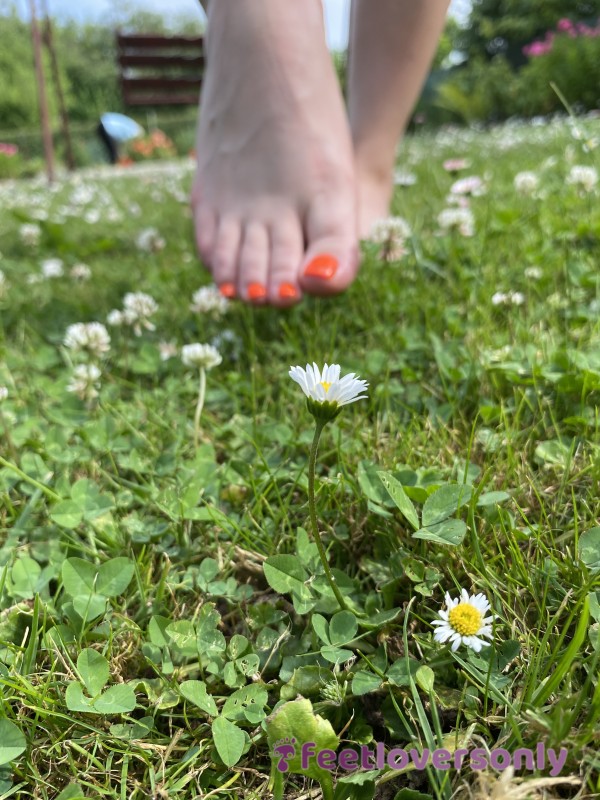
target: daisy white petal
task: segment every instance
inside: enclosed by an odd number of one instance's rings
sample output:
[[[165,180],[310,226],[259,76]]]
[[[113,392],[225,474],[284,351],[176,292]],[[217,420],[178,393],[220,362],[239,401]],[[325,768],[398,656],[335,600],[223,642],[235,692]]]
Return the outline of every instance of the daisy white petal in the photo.
[[[439,619],[433,621],[431,625],[436,626],[434,633],[434,640],[442,643],[451,642],[451,651],[456,652],[462,644],[476,652],[480,652],[482,648],[491,644],[480,637],[493,639],[493,629],[488,623],[492,623],[495,615],[485,616],[490,608],[490,603],[484,594],[471,595],[463,587],[458,598],[452,598],[447,591],[445,597],[446,610],[439,611]]]

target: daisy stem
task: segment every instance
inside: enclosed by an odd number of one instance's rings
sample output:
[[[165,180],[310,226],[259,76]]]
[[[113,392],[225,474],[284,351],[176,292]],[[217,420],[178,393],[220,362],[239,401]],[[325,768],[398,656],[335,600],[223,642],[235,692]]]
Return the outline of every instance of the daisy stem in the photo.
[[[328,582],[342,610],[346,610],[347,606],[329,566],[325,549],[319,532],[316,512],[315,495],[315,473],[316,459],[319,441],[322,432],[327,422],[317,419],[315,433],[310,451],[308,470],[308,489],[309,511],[314,539],[318,549],[319,557],[325,573]]]
[[[206,378],[205,369],[200,366],[199,385],[199,390],[194,419],[194,445],[197,449],[199,443],[200,425],[200,420],[205,398]]]

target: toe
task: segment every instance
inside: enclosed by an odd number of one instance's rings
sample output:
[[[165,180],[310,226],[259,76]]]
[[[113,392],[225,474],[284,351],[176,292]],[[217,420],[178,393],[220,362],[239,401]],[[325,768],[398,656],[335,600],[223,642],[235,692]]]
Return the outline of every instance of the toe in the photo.
[[[299,275],[299,282],[303,290],[312,295],[329,295],[338,293],[347,288],[357,275],[359,260],[355,207],[352,202],[347,202],[346,193],[337,193],[335,197],[319,198],[314,201],[307,217],[306,228],[308,244]]]
[[[195,210],[195,235],[198,252],[203,262],[208,266],[211,262],[211,256],[214,247],[217,230],[217,221],[216,216],[211,208],[201,203]]]
[[[237,280],[237,267],[240,250],[240,245],[242,233],[242,228],[239,220],[230,216],[223,216],[219,222],[214,245],[209,261],[215,282],[225,296],[231,297],[235,295]]]
[[[290,214],[289,218],[284,216],[271,226],[271,244],[270,263],[268,283],[268,299],[273,306],[283,307],[291,306],[300,301],[302,294],[298,281],[299,268],[302,261],[304,248],[302,231],[299,219],[294,215]]]
[[[267,301],[267,283],[270,245],[268,231],[266,225],[257,221],[250,221],[245,226],[239,255],[237,285],[239,296],[243,299],[254,304],[261,304]]]

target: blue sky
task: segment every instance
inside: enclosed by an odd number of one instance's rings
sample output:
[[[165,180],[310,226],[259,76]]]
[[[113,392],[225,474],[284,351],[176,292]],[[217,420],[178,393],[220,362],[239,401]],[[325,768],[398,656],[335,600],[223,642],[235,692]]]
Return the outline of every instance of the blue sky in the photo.
[[[197,15],[200,19],[202,12],[198,0],[128,0],[124,3],[117,0],[85,0],[79,3],[72,0],[46,0],[51,14],[62,19],[74,19],[79,21],[110,22],[113,10],[124,5],[131,8],[138,8],[166,15],[184,15],[190,17]],[[346,46],[350,0],[324,0],[328,42],[331,49],[342,49]],[[460,18],[466,14],[470,6],[470,0],[452,0],[452,10]],[[11,5],[10,0],[0,0],[0,9]],[[21,11],[22,3],[17,3],[17,7]]]

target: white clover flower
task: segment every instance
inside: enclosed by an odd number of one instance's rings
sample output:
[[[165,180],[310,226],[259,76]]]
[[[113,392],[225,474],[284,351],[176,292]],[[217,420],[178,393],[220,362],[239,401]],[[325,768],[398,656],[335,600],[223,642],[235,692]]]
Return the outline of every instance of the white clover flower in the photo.
[[[84,219],[89,225],[94,225],[98,223],[100,219],[100,211],[97,209],[91,209],[85,212]]]
[[[190,310],[195,313],[210,313],[216,316],[221,316],[227,311],[229,304],[229,300],[222,295],[216,286],[207,286],[199,289],[192,295],[192,303],[190,306]]]
[[[70,271],[70,277],[76,280],[80,280],[84,281],[87,280],[91,277],[92,272],[89,266],[82,263],[80,263],[73,266]]]
[[[487,188],[483,180],[477,176],[470,176],[456,181],[450,188],[450,193],[456,195],[482,196],[487,192]]]
[[[539,185],[539,181],[538,177],[534,172],[528,171],[524,171],[516,174],[513,181],[516,191],[523,195],[530,196],[535,192]]]
[[[75,352],[82,351],[87,351],[91,356],[100,357],[110,350],[110,337],[105,326],[98,322],[93,322],[89,323],[78,323],[68,326],[64,340],[64,345]]]
[[[8,286],[4,272],[0,269],[0,298],[2,298],[7,290],[7,286]]]
[[[33,247],[39,244],[42,231],[40,226],[35,223],[23,223],[19,229],[19,235],[22,243],[28,246]]]
[[[47,279],[62,277],[64,270],[62,260],[57,258],[50,258],[43,261],[42,260],[41,269],[42,276]]]
[[[400,168],[395,170],[394,175],[394,184],[397,185],[406,187],[414,185],[417,183],[417,179],[416,175]]]
[[[571,169],[567,178],[567,183],[580,188],[587,192],[591,192],[595,187],[598,181],[598,172],[594,167],[588,166],[574,165]]]
[[[182,346],[181,355],[182,362],[185,366],[206,369],[210,369],[219,365],[222,361],[222,356],[216,348],[209,344],[194,343]]]
[[[125,321],[123,311],[116,309],[111,310],[107,316],[107,322],[110,326],[117,327],[123,325]]]
[[[432,621],[432,625],[438,626],[434,634],[434,640],[441,643],[452,641],[451,649],[456,652],[462,643],[476,652],[480,652],[484,646],[490,646],[488,642],[479,637],[494,639],[491,624],[495,615],[485,616],[490,608],[490,604],[486,597],[483,593],[470,596],[466,589],[462,589],[460,598],[452,599],[448,591],[445,596],[446,609],[439,612],[440,619]]]
[[[542,278],[543,272],[541,268],[536,266],[532,266],[524,269],[524,276],[529,279],[534,280],[538,280]]]
[[[164,249],[166,243],[164,239],[155,228],[150,227],[143,230],[138,234],[136,241],[136,245],[138,249],[144,252],[158,252]]]
[[[469,160],[462,158],[452,158],[447,160],[443,162],[443,167],[446,171],[451,173],[458,172],[469,167],[471,162]]]
[[[27,276],[26,281],[27,285],[33,285],[41,282],[43,279],[41,275],[36,273],[32,273]]]
[[[161,361],[166,361],[178,355],[178,346],[173,342],[160,341],[158,346],[159,350],[160,356]]]
[[[407,221],[400,217],[388,217],[377,221],[372,225],[370,240],[381,245],[380,257],[385,260],[389,261],[401,259],[408,251],[405,246],[405,241],[411,234],[411,229]]]
[[[512,290],[508,292],[495,292],[491,299],[492,304],[496,306],[501,305],[514,305],[521,306],[525,301],[525,297],[523,293]]]
[[[443,231],[456,230],[463,236],[471,238],[474,234],[474,218],[470,208],[446,208],[439,214],[437,219],[440,227]]]
[[[123,321],[133,325],[134,331],[137,336],[141,335],[141,328],[143,327],[148,330],[155,330],[155,325],[151,323],[149,318],[158,311],[158,305],[154,299],[150,295],[140,292],[134,293],[127,293],[124,298],[124,314]]]
[[[299,384],[307,398],[307,402],[310,413],[317,418],[328,420],[337,416],[343,406],[367,397],[366,391],[368,383],[355,377],[355,373],[351,373],[340,379],[340,365],[334,364],[329,366],[325,363],[322,372],[314,361],[312,366],[307,364],[305,369],[299,366],[290,367],[289,375],[295,382]]]
[[[0,402],[2,402],[7,399],[7,398],[9,394],[8,388],[5,386],[0,386]]]
[[[67,391],[77,394],[83,401],[90,401],[98,397],[98,390],[100,386],[99,380],[101,376],[101,370],[94,364],[80,364],[74,368],[71,382],[67,385]]]

